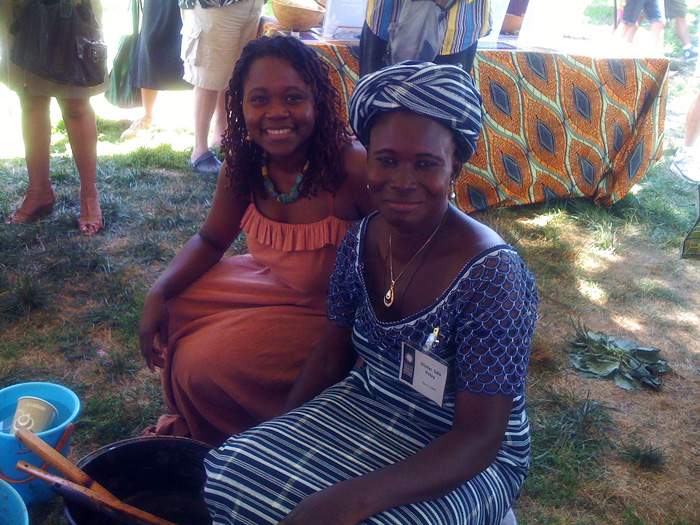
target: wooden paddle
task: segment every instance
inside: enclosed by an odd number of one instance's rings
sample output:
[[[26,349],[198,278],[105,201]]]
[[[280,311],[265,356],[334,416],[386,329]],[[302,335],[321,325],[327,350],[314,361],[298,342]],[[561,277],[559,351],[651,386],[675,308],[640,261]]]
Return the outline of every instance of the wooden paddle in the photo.
[[[104,496],[116,499],[113,495],[98,483],[49,445],[31,431],[26,429],[18,429],[16,433],[17,438],[28,448],[43,460],[53,467],[62,474],[69,480]]]
[[[177,525],[169,521],[127,504],[112,496],[106,496],[86,487],[42,470],[23,461],[19,461],[16,466],[18,470],[28,473],[51,484],[52,489],[61,494],[70,497],[79,502],[85,504],[87,499],[93,502],[90,506],[101,512],[103,506],[116,512],[123,517],[119,520],[124,522],[151,525]]]
[[[25,429],[19,429],[16,434],[17,438],[34,453],[67,478],[63,479],[40,469],[23,461],[17,463],[16,468],[33,475],[52,484],[52,488],[58,488],[57,492],[85,503],[85,497],[97,503],[93,507],[99,510],[104,506],[131,518],[130,522],[151,525],[177,525],[171,522],[153,515],[123,502],[117,498],[88,475],[32,432]]]

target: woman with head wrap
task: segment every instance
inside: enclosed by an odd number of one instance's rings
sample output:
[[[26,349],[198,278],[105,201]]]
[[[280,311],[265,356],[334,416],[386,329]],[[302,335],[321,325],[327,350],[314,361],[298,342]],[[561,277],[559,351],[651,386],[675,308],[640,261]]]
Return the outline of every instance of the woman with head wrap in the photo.
[[[315,352],[303,369],[285,408],[300,407],[229,440],[205,460],[208,476],[205,495],[215,523],[352,524],[500,524],[517,495],[529,467],[529,426],[524,407],[524,384],[538,301],[534,279],[515,251],[490,229],[456,209],[448,201],[463,162],[474,152],[481,124],[481,102],[469,76],[459,67],[405,61],[361,79],[350,100],[351,124],[368,149],[369,191],[377,211],[349,231],[339,250],[328,299],[328,324]]]

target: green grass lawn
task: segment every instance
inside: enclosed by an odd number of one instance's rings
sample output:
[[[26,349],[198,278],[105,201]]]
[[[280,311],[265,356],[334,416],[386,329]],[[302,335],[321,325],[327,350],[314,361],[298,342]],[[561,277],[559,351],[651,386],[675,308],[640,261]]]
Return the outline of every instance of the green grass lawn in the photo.
[[[536,276],[542,300],[528,391],[533,440],[533,467],[515,511],[521,524],[691,524],[700,521],[700,504],[672,507],[659,517],[645,507],[648,498],[642,487],[628,497],[608,497],[622,472],[636,479],[657,476],[656,481],[680,492],[666,476],[672,473],[664,465],[674,452],[656,444],[653,431],[638,434],[639,441],[630,440],[624,410],[672,394],[639,392],[632,399],[623,390],[606,390],[593,381],[583,382],[568,366],[566,339],[574,335],[572,319],[585,322],[632,309],[644,301],[644,312],[636,314],[646,329],[636,333],[661,345],[665,338],[700,338],[692,287],[698,271],[697,262],[677,259],[682,239],[695,220],[694,189],[668,172],[673,153],[682,139],[684,114],[697,86],[689,66],[673,65],[680,73],[670,80],[666,151],[634,191],[610,209],[601,209],[584,200],[493,210],[477,215],[517,248]],[[215,186],[214,177],[204,177],[189,170],[191,103],[186,93],[164,94],[157,108],[163,126],[144,141],[119,142],[118,137],[139,111],[110,108],[100,96],[94,100],[99,118],[99,187],[106,226],[102,234],[87,239],[76,228],[79,183],[60,120],[55,120],[51,174],[60,199],[52,216],[24,226],[0,226],[0,388],[23,381],[52,381],[72,388],[83,401],[70,456],[74,461],[103,445],[138,435],[165,410],[158,378],[144,367],[139,351],[137,330],[145,293],[184,242],[198,229],[207,213]],[[19,201],[27,182],[19,135],[19,116],[15,95],[0,90],[0,114],[7,118],[0,164],[0,215],[6,216]],[[690,364],[681,380],[677,375],[663,381],[688,382],[688,400],[697,399],[700,359],[694,347],[676,348]],[[60,499],[31,510],[32,525],[66,524]],[[640,250],[659,258],[659,269],[643,274],[623,264]],[[597,22],[604,23],[610,6],[598,0],[586,12]],[[117,16],[123,7],[114,0],[104,0],[106,11]],[[598,329],[621,329],[626,324],[612,321]],[[230,252],[239,254],[246,246],[241,238]],[[597,268],[617,268],[603,279]],[[697,2],[690,2],[694,21],[698,12]],[[678,369],[684,363],[678,358],[671,364]]]

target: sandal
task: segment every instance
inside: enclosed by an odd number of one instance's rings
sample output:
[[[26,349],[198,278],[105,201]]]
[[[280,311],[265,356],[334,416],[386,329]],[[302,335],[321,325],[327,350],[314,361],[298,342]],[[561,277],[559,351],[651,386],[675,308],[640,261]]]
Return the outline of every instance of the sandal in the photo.
[[[152,131],[155,127],[152,119],[148,117],[142,117],[134,121],[133,121],[129,128],[124,131],[121,136],[119,140],[126,140],[131,139],[148,132]]]
[[[28,190],[21,204],[16,211],[10,214],[5,220],[5,224],[12,224],[17,225],[27,223],[49,214],[53,211],[54,206],[56,199],[56,191],[51,187],[51,198],[50,202],[44,202],[37,205],[33,205],[38,201],[45,201],[48,199],[43,199],[44,195],[39,196]],[[31,211],[23,211],[28,209]]]
[[[196,160],[189,163],[191,168],[200,173],[207,174],[218,174],[220,168],[222,163],[216,156],[213,151],[209,150],[203,154]]]
[[[101,231],[104,226],[104,221],[99,203],[98,196],[93,197],[81,198],[81,215],[78,221],[78,226],[81,233],[86,236],[91,236]]]

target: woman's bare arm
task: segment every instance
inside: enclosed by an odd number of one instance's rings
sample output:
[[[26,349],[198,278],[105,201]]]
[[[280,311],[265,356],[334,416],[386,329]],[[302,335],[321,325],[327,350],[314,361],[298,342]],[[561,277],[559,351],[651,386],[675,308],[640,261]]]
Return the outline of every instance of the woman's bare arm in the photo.
[[[240,223],[249,202],[239,200],[229,188],[229,180],[225,173],[225,163],[220,171],[215,194],[208,216],[198,233],[188,240],[166,269],[159,277],[146,296],[139,333],[141,349],[149,367],[159,366],[162,361],[162,346],[167,345],[167,336],[168,322],[166,302],[181,292],[205,273],[221,259],[240,232]]]

